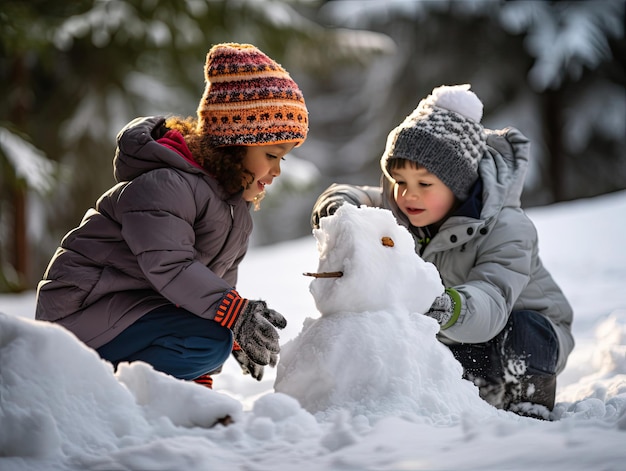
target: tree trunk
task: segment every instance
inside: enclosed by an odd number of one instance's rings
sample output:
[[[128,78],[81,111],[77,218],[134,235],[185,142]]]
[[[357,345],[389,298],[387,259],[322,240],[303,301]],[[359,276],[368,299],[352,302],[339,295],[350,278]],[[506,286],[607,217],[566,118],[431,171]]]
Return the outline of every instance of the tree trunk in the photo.
[[[28,245],[26,223],[26,187],[15,176],[11,190],[12,195],[11,202],[13,211],[12,218],[13,239],[10,244],[12,256],[10,261],[17,275],[17,284],[12,288],[16,291],[23,291],[26,287],[29,271]],[[30,101],[27,94],[28,86],[28,70],[21,55],[13,60],[11,77],[16,93],[11,104],[9,114],[11,122],[15,124],[18,129],[25,129]]]
[[[552,194],[553,202],[558,202],[567,199],[565,185],[565,174],[566,168],[565,163],[566,157],[563,150],[562,137],[561,92],[557,90],[547,90],[544,94],[544,137],[547,149],[548,165],[548,184]]]

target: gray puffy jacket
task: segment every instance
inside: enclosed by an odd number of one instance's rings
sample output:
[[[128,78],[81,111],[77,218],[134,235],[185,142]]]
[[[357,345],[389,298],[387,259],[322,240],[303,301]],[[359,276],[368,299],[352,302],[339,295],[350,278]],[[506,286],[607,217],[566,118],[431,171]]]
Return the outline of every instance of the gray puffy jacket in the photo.
[[[572,308],[560,289],[543,265],[539,257],[537,233],[533,223],[521,208],[520,200],[529,157],[529,142],[517,129],[509,128],[499,131],[488,131],[488,150],[480,163],[479,172],[483,184],[481,217],[452,216],[443,223],[438,232],[424,248],[420,242],[426,235],[421,228],[413,227],[395,203],[390,182],[383,178],[382,188],[334,184],[319,196],[313,210],[314,218],[334,195],[353,203],[390,209],[400,223],[409,229],[416,241],[416,250],[423,258],[437,266],[445,287],[454,287],[465,299],[460,318],[455,325],[439,333],[439,339],[445,343],[480,343],[488,341],[503,329],[512,310],[535,310],[547,317],[556,331],[559,342],[558,372],[563,370],[574,345],[571,329],[573,318]]]
[[[112,339],[141,316],[162,305],[173,303],[201,317],[212,319],[224,294],[236,286],[238,265],[246,253],[252,226],[249,204],[239,195],[227,195],[215,180],[176,152],[154,141],[163,134],[163,117],[136,118],[119,133],[114,165],[117,184],[99,198],[94,208],[87,211],[80,225],[65,236],[53,257],[37,289],[36,318],[59,323],[73,332],[84,342],[94,348],[98,348]]]

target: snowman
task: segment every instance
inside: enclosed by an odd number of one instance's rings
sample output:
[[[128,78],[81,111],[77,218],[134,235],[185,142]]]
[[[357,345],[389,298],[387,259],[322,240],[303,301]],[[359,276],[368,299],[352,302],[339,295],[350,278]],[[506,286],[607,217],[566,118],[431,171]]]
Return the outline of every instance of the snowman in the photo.
[[[469,409],[492,408],[479,398],[477,389],[469,382],[462,379],[462,368],[448,349],[435,338],[440,327],[435,320],[423,315],[444,290],[436,266],[421,259],[415,251],[413,238],[405,228],[397,224],[391,212],[380,208],[360,207],[344,204],[334,215],[321,219],[319,228],[313,231],[319,254],[319,264],[317,273],[304,273],[315,277],[309,287],[320,316],[305,319],[301,332],[282,347],[274,385],[275,391],[295,397],[304,408],[319,418],[341,411],[373,420],[392,415],[407,417],[412,416],[436,422],[443,417],[457,416]]]

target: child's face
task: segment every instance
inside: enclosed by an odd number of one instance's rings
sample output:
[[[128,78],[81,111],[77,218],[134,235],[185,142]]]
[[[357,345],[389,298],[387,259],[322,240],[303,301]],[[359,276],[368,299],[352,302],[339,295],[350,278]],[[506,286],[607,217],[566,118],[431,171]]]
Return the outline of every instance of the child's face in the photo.
[[[439,178],[422,167],[417,168],[407,163],[403,167],[391,169],[390,174],[395,181],[393,187],[394,198],[399,208],[408,218],[411,224],[418,227],[423,227],[440,221],[448,214],[455,202],[454,194]]]
[[[250,146],[246,148],[246,154],[243,160],[244,167],[254,175],[254,181],[243,190],[243,199],[250,202],[261,193],[264,191],[265,186],[271,184],[274,178],[278,177],[281,173],[280,164],[282,159],[287,153],[293,149],[296,143],[288,143],[284,144],[271,144],[259,146]]]

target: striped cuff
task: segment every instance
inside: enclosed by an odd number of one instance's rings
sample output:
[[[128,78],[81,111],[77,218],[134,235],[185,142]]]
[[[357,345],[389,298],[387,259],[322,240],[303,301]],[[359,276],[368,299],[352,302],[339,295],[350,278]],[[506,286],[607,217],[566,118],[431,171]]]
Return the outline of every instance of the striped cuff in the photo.
[[[226,293],[219,306],[214,320],[223,326],[232,329],[233,326],[236,320],[247,304],[247,300],[239,295],[236,290],[233,289]]]
[[[213,380],[210,374],[205,374],[193,380],[196,383],[204,386],[210,389],[212,389],[213,385]]]

